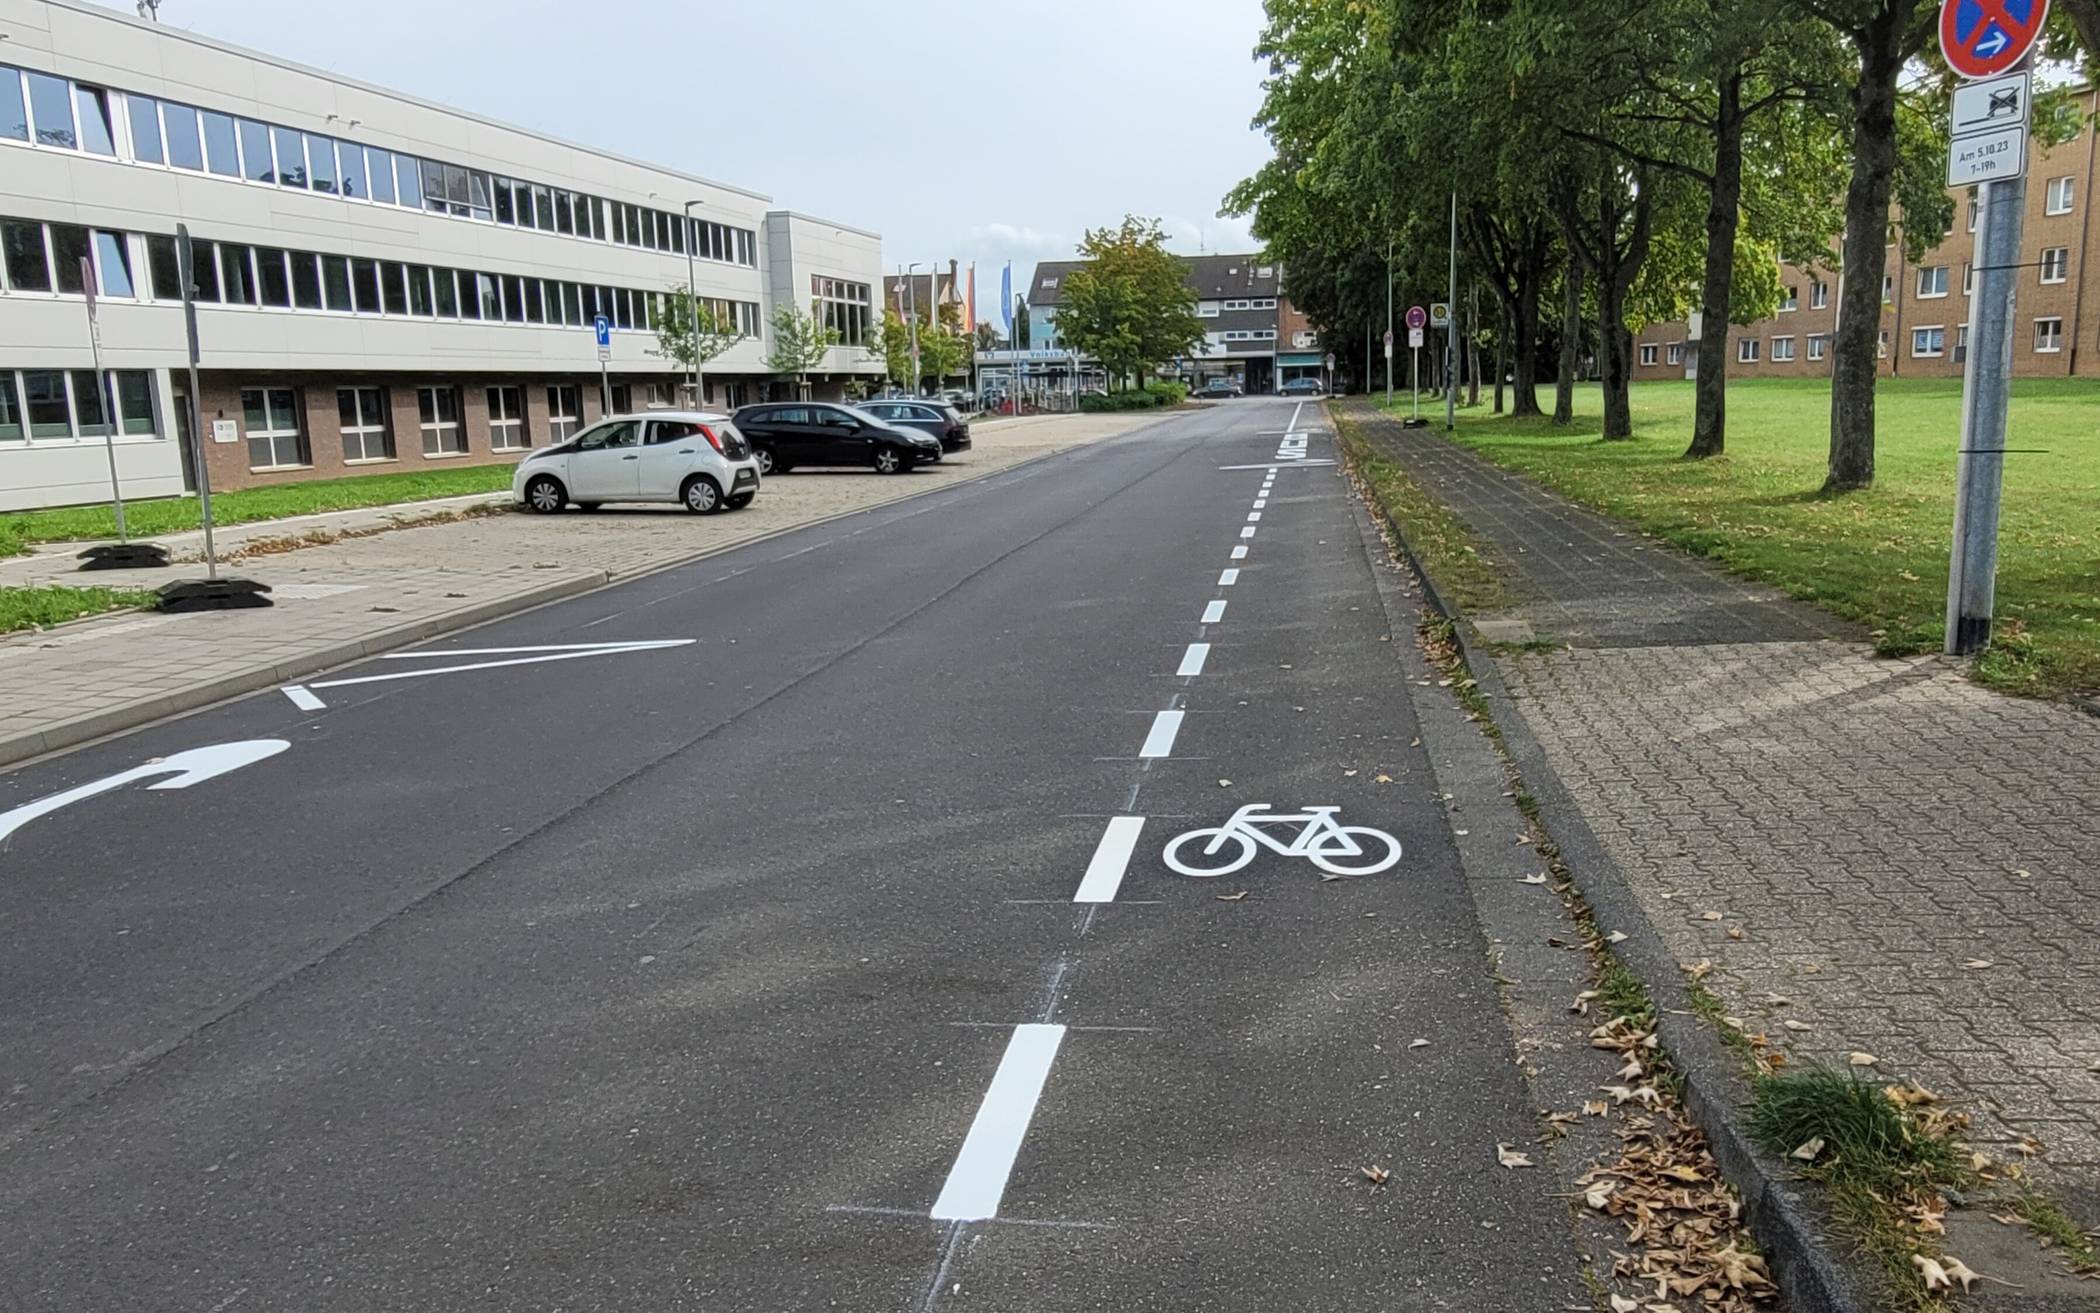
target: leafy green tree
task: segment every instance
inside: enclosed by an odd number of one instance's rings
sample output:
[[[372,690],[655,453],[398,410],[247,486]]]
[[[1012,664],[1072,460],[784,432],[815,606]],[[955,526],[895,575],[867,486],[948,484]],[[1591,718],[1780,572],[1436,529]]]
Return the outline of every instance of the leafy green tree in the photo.
[[[1088,230],[1078,250],[1086,261],[1065,280],[1063,301],[1058,313],[1058,333],[1071,349],[1094,358],[1114,377],[1144,379],[1146,372],[1176,357],[1191,354],[1205,338],[1205,326],[1195,313],[1197,297],[1188,285],[1186,264],[1165,249],[1163,233],[1157,221],[1127,216],[1119,227]]]
[[[922,378],[930,378],[938,382],[966,372],[971,356],[971,338],[957,327],[944,323],[920,335],[920,365]]]
[[[718,314],[715,308],[704,299],[695,302],[684,286],[674,286],[665,295],[656,328],[659,349],[663,355],[677,362],[683,370],[692,372],[699,383],[698,395],[705,397],[704,366],[743,338],[734,320]]]
[[[992,351],[1003,348],[1004,340],[998,328],[988,321],[980,321],[975,328],[975,349],[979,351]]]
[[[911,373],[911,338],[909,325],[895,310],[885,308],[877,339],[876,352],[884,363],[886,376],[889,381],[900,386],[909,382]]]
[[[1025,297],[1017,297],[1014,313],[1013,334],[1015,348],[1023,350],[1030,349],[1032,331],[1029,316],[1029,307]]]
[[[841,340],[837,331],[824,324],[813,303],[811,312],[807,314],[792,304],[782,304],[772,315],[773,345],[767,360],[768,367],[777,373],[795,375],[800,390],[807,391],[807,373],[823,362],[828,351]]]

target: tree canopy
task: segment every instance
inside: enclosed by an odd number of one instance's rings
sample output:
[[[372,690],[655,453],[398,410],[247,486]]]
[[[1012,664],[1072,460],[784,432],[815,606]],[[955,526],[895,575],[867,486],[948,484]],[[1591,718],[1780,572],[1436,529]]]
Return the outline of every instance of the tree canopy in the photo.
[[[1063,299],[1056,314],[1058,334],[1071,349],[1093,357],[1114,377],[1139,379],[1169,360],[1193,353],[1205,339],[1205,326],[1196,313],[1197,296],[1189,286],[1185,262],[1166,250],[1163,232],[1156,220],[1127,216],[1118,227],[1089,230],[1078,249],[1085,262],[1064,279]]]

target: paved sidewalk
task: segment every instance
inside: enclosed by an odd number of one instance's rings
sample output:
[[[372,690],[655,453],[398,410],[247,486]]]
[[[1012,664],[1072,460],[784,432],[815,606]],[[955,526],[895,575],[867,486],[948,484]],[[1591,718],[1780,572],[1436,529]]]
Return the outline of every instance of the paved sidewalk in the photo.
[[[774,478],[747,510],[697,518],[676,507],[632,506],[550,517],[505,513],[427,524],[251,557],[229,571],[272,585],[273,608],[183,615],[126,612],[0,639],[0,765],[22,759],[479,622],[786,530],[985,476],[1028,460],[1124,434],[1160,419],[1156,414],[1039,416],[973,426],[973,448],[905,476],[885,477],[862,471],[807,471]],[[144,588],[202,574],[200,567],[79,574],[70,551],[0,561],[0,584],[90,583]],[[385,516],[362,510],[321,518],[337,524],[297,528],[372,528]],[[255,526],[258,537],[286,537],[284,522]]]
[[[1407,429],[1352,405],[1368,436],[1447,502],[1521,575],[1516,618],[1568,647],[1497,657],[1518,709],[1591,829],[1682,963],[1712,962],[1706,981],[1733,1014],[1797,1056],[1845,1065],[1854,1050],[1876,1055],[1881,1073],[1916,1080],[1973,1113],[1978,1146],[2011,1159],[2022,1136],[2043,1146],[2033,1170],[2089,1220],[2100,1207],[2100,838],[2100,719],[2057,704],[2009,698],[1978,687],[1943,659],[1877,660],[1850,626],[1697,562],[1495,467],[1429,432]]]

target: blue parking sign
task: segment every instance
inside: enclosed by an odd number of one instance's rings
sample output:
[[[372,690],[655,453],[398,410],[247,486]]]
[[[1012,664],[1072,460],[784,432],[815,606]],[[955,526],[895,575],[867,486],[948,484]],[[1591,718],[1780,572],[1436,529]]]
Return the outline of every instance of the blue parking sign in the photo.
[[[608,348],[610,344],[610,334],[611,324],[607,316],[601,314],[594,317],[593,325],[597,345],[602,348]]]

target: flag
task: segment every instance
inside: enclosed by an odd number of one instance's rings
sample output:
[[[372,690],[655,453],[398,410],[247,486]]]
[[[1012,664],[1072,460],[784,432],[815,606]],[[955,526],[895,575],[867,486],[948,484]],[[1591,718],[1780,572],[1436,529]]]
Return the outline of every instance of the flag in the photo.
[[[1002,272],[1001,289],[1001,313],[1007,336],[1011,339],[1013,331],[1014,300],[1012,286],[1012,266],[1010,260]]]
[[[964,327],[966,334],[974,335],[976,328],[975,305],[975,268],[974,261],[969,268],[967,280],[967,293],[963,302]]]

